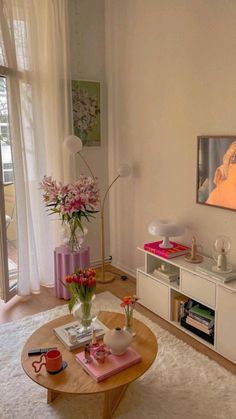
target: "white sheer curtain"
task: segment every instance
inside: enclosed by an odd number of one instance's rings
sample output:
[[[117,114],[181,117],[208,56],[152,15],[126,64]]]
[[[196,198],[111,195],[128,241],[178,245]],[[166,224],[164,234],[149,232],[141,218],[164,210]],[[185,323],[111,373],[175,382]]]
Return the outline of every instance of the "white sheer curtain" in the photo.
[[[15,175],[16,196],[17,202],[19,265],[18,294],[26,295],[32,292],[39,292],[41,284],[49,286],[53,286],[53,249],[58,243],[58,232],[61,223],[47,216],[42,200],[39,184],[44,174],[51,175],[58,180],[69,181],[73,177],[72,166],[69,161],[65,161],[62,144],[65,137],[71,132],[70,105],[70,88],[68,64],[67,31],[67,0],[0,0],[0,35],[3,65],[8,68],[11,135]]]

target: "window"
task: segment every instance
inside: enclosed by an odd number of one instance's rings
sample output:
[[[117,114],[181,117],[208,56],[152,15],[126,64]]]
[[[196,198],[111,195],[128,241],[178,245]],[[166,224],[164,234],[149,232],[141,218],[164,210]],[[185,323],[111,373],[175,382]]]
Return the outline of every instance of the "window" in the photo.
[[[0,264],[3,268],[0,272],[4,281],[6,292],[6,294],[1,293],[4,299],[8,299],[16,293],[18,255],[17,246],[17,231],[16,224],[15,199],[14,173],[13,168],[10,133],[9,128],[9,119],[7,88],[7,76],[0,76],[0,146],[1,162],[2,164],[0,168],[2,175],[2,181],[0,187],[0,205],[1,227],[4,219],[4,225],[5,229],[2,236],[3,244],[0,249]],[[4,200],[4,206],[1,205],[2,200]]]
[[[9,133],[8,114],[7,92],[6,79],[5,77],[0,77],[0,139],[1,147],[2,165],[2,169],[3,183],[5,184],[12,183],[14,180],[13,170],[12,155],[11,150]]]
[[[5,184],[13,182],[14,180],[13,165],[12,160],[11,145],[3,141],[1,141],[1,147],[2,165],[3,183]]]
[[[0,124],[1,131],[1,135],[4,136],[8,136],[8,124]]]
[[[3,180],[4,184],[11,183],[14,181],[13,168],[13,167],[12,163],[3,163]]]

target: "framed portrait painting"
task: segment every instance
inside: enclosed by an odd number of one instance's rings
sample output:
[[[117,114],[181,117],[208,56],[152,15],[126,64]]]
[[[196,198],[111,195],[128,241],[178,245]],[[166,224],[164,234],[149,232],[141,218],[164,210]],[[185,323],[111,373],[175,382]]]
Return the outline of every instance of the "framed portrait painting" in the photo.
[[[94,81],[76,80],[72,80],[72,99],[73,121],[74,134],[80,137],[84,146],[101,146],[101,133],[100,112],[101,114],[100,105],[100,82]]]
[[[224,208],[232,210],[236,210],[236,136],[227,136],[223,135],[211,136],[198,136],[197,169],[197,203]]]

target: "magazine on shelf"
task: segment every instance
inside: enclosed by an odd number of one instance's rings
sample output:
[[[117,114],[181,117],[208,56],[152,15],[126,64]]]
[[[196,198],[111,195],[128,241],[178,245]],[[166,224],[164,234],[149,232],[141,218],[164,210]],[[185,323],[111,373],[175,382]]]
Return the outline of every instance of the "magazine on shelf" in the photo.
[[[200,265],[196,267],[196,271],[208,275],[214,279],[220,281],[218,282],[226,283],[230,281],[236,280],[236,269],[234,266],[231,272],[224,272],[219,271],[217,272],[213,271],[213,265],[214,267],[216,263],[213,259],[210,261],[205,261]]]
[[[210,321],[214,320],[214,315],[213,310],[209,309],[208,308],[199,306],[199,304],[197,304],[195,305],[189,309],[189,313],[193,313],[196,316],[198,316],[206,319]]]
[[[80,347],[85,345],[85,344],[90,342],[92,338],[92,333],[94,329],[96,332],[96,336],[98,340],[102,338],[108,329],[103,323],[97,320],[93,324],[93,328],[88,331],[83,331],[81,328],[81,324],[77,321],[71,322],[59,327],[54,328],[53,330],[55,334],[66,347],[69,351]],[[71,335],[73,335],[73,344],[71,341]]]
[[[179,279],[179,270],[177,269],[173,269],[176,268],[171,266],[169,270],[165,272],[161,269],[161,267],[158,268],[153,271],[152,275],[158,277],[156,278],[160,277],[168,281],[169,282],[173,282]]]
[[[186,319],[186,323],[187,323],[200,330],[206,333],[207,334],[212,334],[213,330],[213,327],[209,328],[205,325],[196,320],[195,320],[189,316],[187,316]]]
[[[180,322],[181,317],[183,317],[185,313],[184,312],[184,307],[185,303],[187,303],[189,299],[189,297],[182,295],[177,295],[173,298],[172,307],[173,321]]]
[[[187,253],[191,250],[190,247],[174,242],[169,242],[174,245],[173,246],[172,248],[161,248],[160,245],[163,241],[156,241],[158,242],[153,242],[144,244],[144,250],[148,251],[152,253],[160,256],[164,258],[169,259],[186,254]]]
[[[86,363],[84,355],[84,351],[78,353],[75,356],[76,359],[85,370],[92,378],[98,382],[102,381],[111,376],[118,373],[127,368],[140,362],[141,358],[140,354],[132,348],[130,346],[123,355],[116,355],[110,354],[105,360],[105,362],[101,364],[94,360],[90,363]]]
[[[187,323],[185,317],[181,319],[181,326],[192,332],[193,334],[198,336],[205,340],[206,341],[214,345],[214,332],[210,334],[206,333],[191,325]]]
[[[214,324],[214,319],[210,320],[211,319],[207,319],[203,317],[193,313],[190,310],[189,314],[189,318],[190,317],[195,320],[196,320],[202,324],[208,327],[209,328],[211,328]]]

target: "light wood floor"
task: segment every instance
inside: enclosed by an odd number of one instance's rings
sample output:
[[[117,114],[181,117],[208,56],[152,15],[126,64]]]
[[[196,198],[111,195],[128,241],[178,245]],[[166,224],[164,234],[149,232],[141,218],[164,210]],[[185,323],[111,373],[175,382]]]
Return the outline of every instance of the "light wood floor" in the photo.
[[[0,324],[6,323],[30,315],[50,309],[62,304],[66,304],[66,301],[55,297],[53,288],[49,288],[41,287],[41,294],[24,297],[16,296],[6,304],[0,301]],[[195,348],[198,351],[206,355],[217,362],[222,366],[236,375],[236,365],[227,360],[210,349],[159,317],[139,304],[137,304],[136,309],[157,324]],[[104,291],[109,291],[118,297],[121,298],[126,295],[131,295],[136,293],[136,283],[135,278],[128,276],[128,279],[124,281],[118,275],[113,282],[109,284],[97,284],[97,293],[100,293]],[[109,269],[124,275],[124,273],[112,267]]]

